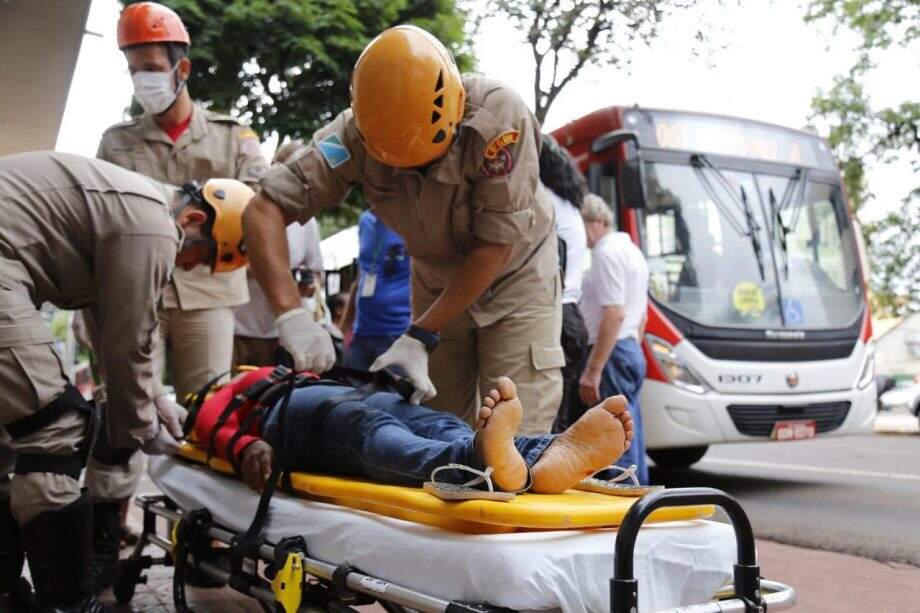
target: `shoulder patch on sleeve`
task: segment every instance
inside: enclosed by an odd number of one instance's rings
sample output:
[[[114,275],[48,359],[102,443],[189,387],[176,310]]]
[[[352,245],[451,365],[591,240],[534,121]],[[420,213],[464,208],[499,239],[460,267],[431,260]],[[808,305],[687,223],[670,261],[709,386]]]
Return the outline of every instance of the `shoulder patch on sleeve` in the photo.
[[[485,158],[479,170],[482,177],[490,179],[506,176],[511,173],[514,165],[514,161],[510,152],[506,147],[499,150],[494,158]]]
[[[334,169],[351,159],[351,155],[349,151],[337,134],[331,134],[317,143],[318,148],[328,164],[330,168]]]
[[[238,136],[240,140],[240,148],[241,152],[248,156],[257,156],[261,154],[260,143],[258,135],[251,128],[246,128],[240,132]]]
[[[498,156],[499,152],[511,144],[518,142],[521,133],[517,130],[510,130],[501,134],[492,140],[486,147],[484,151],[484,157],[488,160],[494,160]]]

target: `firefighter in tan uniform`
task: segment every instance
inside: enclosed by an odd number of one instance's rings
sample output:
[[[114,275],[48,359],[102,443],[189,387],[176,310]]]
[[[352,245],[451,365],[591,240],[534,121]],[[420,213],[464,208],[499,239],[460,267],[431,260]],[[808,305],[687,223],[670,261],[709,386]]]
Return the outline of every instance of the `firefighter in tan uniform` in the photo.
[[[180,18],[171,9],[151,1],[127,5],[119,18],[117,38],[119,47],[125,54],[135,87],[135,97],[146,112],[141,116],[109,128],[103,135],[96,157],[177,187],[191,181],[201,182],[214,177],[234,177],[254,187],[267,170],[256,133],[231,117],[206,110],[191,100],[186,84],[192,67],[186,53],[191,40]],[[159,314],[162,342],[156,360],[160,365],[168,361],[170,376],[179,399],[198,390],[208,382],[231,368],[234,321],[233,307],[249,302],[246,270],[211,275],[205,266],[176,270],[165,292]],[[121,519],[141,477],[143,460],[138,453],[126,464],[105,467],[92,460],[86,481],[96,505],[96,520],[94,573],[98,589],[106,585],[117,554]]]
[[[171,435],[181,434],[181,406],[154,403],[156,389],[152,357],[157,339],[157,306],[175,263],[184,266],[214,262],[230,269],[246,263],[240,251],[242,210],[254,192],[236,180],[213,180],[184,194],[109,163],[61,153],[37,152],[0,157],[0,359],[0,427],[0,610],[24,611],[29,587],[20,575],[25,550],[40,611],[106,611],[90,594],[88,582],[93,510],[88,495],[80,492],[79,478],[91,443],[94,410],[67,380],[50,331],[37,311],[45,301],[66,309],[88,308],[97,316],[96,345],[108,390],[105,428],[93,452],[124,456],[140,449],[157,455],[177,446]]]
[[[253,269],[276,312],[280,343],[293,355],[297,366],[322,371],[333,364],[332,346],[325,334],[299,307],[299,297],[287,271],[284,226],[291,221],[305,222],[325,208],[337,206],[354,186],[360,185],[376,216],[402,236],[412,260],[412,326],[372,367],[402,366],[417,389],[414,401],[433,399],[430,405],[455,413],[472,423],[479,395],[504,374],[515,380],[525,411],[522,433],[549,432],[561,395],[561,371],[565,357],[559,344],[561,305],[553,208],[538,182],[540,126],[520,98],[508,87],[481,76],[461,76],[447,50],[429,33],[413,26],[401,26],[385,31],[368,45],[356,64],[351,85],[352,107],[314,135],[312,142],[282,165],[272,165],[243,221]]]

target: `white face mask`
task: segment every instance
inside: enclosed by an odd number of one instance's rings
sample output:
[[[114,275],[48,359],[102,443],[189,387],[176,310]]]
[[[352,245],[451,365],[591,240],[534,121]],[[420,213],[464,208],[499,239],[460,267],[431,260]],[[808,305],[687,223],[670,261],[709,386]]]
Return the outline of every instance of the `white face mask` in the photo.
[[[132,76],[134,87],[134,97],[145,111],[155,115],[166,111],[173,103],[184,85],[184,81],[180,83],[174,91],[172,87],[172,77],[179,65],[178,61],[170,72],[153,72],[143,71],[135,72]]]

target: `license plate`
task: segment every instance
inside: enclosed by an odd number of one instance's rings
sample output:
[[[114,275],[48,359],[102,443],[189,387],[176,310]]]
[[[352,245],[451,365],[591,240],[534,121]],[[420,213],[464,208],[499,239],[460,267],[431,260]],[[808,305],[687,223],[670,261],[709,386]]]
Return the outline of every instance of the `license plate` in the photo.
[[[816,438],[816,422],[813,420],[792,420],[790,421],[779,421],[775,422],[770,438],[778,441],[799,440]]]

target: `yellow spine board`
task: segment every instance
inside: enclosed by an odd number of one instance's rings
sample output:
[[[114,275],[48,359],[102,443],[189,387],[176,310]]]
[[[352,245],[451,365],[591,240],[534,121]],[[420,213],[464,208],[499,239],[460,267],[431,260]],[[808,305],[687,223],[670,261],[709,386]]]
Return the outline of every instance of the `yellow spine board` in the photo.
[[[513,532],[520,529],[550,530],[613,527],[619,525],[628,510],[637,499],[573,490],[558,495],[520,494],[511,502],[477,500],[448,502],[431,495],[419,488],[385,485],[361,480],[298,472],[291,475],[292,487],[303,497],[460,532],[478,534]],[[709,505],[659,509],[646,521],[659,522],[707,518],[714,513],[714,507]],[[206,453],[200,448],[185,443],[180,453],[185,458],[202,464],[206,462]],[[223,459],[211,458],[210,467],[222,473],[233,475],[232,467]]]

